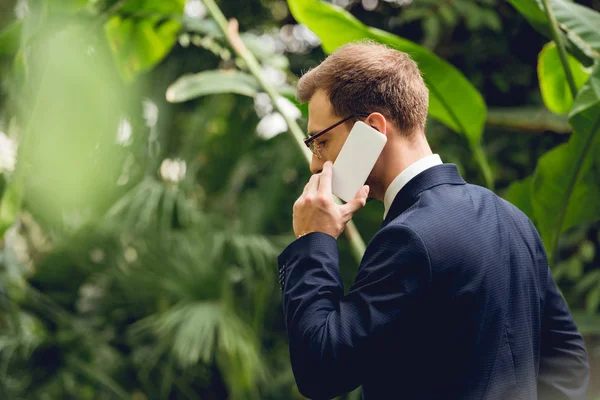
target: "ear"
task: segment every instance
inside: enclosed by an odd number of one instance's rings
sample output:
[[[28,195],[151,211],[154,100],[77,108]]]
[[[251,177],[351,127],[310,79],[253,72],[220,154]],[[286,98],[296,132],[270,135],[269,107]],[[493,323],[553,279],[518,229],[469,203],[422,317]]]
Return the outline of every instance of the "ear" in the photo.
[[[365,124],[366,123],[383,134],[387,136],[387,123],[386,119],[382,114],[375,112],[370,114],[368,118],[365,120]]]

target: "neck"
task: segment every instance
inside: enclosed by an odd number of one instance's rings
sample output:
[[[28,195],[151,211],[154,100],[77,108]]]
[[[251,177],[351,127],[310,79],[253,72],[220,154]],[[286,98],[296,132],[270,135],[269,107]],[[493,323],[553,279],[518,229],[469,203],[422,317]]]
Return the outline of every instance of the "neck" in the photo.
[[[387,188],[398,175],[413,163],[423,158],[433,154],[424,134],[416,134],[414,138],[409,139],[397,136],[388,139],[388,142],[376,166],[377,171],[371,184],[371,196],[381,201],[383,201]]]

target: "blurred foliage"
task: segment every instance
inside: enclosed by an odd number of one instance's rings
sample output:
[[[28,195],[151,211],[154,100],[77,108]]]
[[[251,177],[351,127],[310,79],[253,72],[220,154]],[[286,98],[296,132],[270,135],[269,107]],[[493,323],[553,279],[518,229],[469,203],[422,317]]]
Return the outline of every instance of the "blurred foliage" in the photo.
[[[502,32],[502,21],[495,8],[498,2],[494,0],[471,1],[467,0],[441,1],[427,0],[414,3],[398,16],[391,20],[390,23],[397,24],[404,24],[416,21],[420,22],[423,33],[422,45],[430,49],[435,49],[444,35],[451,34],[461,21],[469,31],[474,32],[487,29],[496,32]]]
[[[299,111],[288,100],[274,106],[256,78],[232,48],[200,0],[88,0],[50,1],[0,0],[0,231],[0,399],[74,398],[79,399],[299,399],[289,362],[276,270],[276,257],[291,239],[292,205],[310,175],[303,157],[287,131],[280,112],[283,108],[306,126],[306,106]],[[333,1],[346,11],[310,0],[289,0],[271,0],[219,1],[225,16],[239,19],[242,41],[260,62],[265,80],[290,101],[297,76],[318,63],[327,53],[346,41],[364,37],[381,40],[410,51],[426,73],[425,78],[443,101],[433,102],[427,137],[445,162],[453,162],[471,183],[487,184],[481,169],[486,162],[497,192],[514,202],[534,220],[555,258],[552,271],[586,336],[600,333],[597,314],[600,303],[600,151],[598,125],[600,98],[599,67],[592,68],[600,49],[596,0],[579,4],[550,0],[571,56],[569,66],[581,69],[579,95],[570,97],[550,34],[545,15],[536,0],[502,2],[493,0]],[[372,201],[353,218],[366,241],[376,232],[382,220],[382,205]],[[341,272],[347,288],[357,269],[348,240],[339,238]],[[593,336],[588,336],[588,346],[598,346]],[[545,107],[570,117],[552,115]]]

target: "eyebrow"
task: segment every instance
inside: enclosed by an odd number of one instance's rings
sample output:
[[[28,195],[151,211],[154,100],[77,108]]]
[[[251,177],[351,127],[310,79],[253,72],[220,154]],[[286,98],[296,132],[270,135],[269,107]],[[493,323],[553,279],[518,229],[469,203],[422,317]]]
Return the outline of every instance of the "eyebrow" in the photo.
[[[309,137],[311,137],[321,132],[326,129],[328,128],[321,128],[323,129],[313,130],[308,130],[308,132],[307,133]]]

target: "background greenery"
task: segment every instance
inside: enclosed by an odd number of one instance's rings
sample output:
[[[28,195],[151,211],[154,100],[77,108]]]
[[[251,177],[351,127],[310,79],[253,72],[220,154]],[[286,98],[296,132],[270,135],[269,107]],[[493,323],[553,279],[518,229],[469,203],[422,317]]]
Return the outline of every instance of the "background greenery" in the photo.
[[[336,6],[316,0],[168,0],[0,0],[0,399],[299,399],[289,363],[276,269],[276,256],[293,239],[290,209],[310,175],[299,139],[306,122],[306,108],[295,103],[293,92],[297,77],[343,43],[362,38],[378,40],[410,53],[421,67],[432,95],[427,133],[432,147],[447,162],[456,163],[467,181],[488,187],[519,206],[537,224],[551,259],[552,270],[585,336],[594,368],[599,353],[600,257],[600,30],[600,1],[548,1],[558,24],[554,31],[542,4],[534,0],[505,2],[494,0],[334,0]],[[362,249],[381,224],[383,205],[371,202],[354,217],[358,232],[339,239],[343,278],[347,286],[351,285]],[[590,399],[600,392],[593,377]],[[240,34],[226,21],[236,17]],[[357,391],[344,397],[360,398]]]

